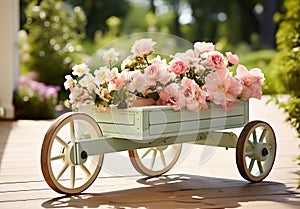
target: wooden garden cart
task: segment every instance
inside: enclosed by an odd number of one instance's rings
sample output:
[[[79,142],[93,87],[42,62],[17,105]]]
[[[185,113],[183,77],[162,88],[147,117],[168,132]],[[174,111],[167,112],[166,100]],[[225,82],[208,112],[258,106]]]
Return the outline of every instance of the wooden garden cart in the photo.
[[[276,141],[274,131],[268,123],[261,121],[255,121],[249,122],[249,102],[240,102],[234,105],[233,112],[226,112],[223,107],[211,104],[208,111],[190,112],[185,110],[175,111],[169,106],[154,106],[134,107],[126,109],[114,109],[104,112],[97,112],[93,106],[85,106],[77,112],[66,113],[55,120],[45,135],[41,151],[41,168],[45,179],[49,186],[57,192],[65,194],[77,194],[88,188],[97,177],[102,165],[104,153],[123,151],[128,150],[131,161],[135,169],[143,175],[152,176],[162,175],[173,167],[179,157],[182,147],[182,143],[190,143],[231,148],[236,148],[236,163],[241,176],[251,182],[260,182],[268,175],[273,165],[276,153]],[[244,127],[239,136],[226,130]]]

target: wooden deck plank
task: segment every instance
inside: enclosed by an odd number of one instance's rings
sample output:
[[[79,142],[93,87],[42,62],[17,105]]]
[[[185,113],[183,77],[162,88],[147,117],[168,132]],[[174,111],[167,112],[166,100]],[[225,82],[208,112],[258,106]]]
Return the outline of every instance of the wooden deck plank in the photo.
[[[296,187],[300,168],[293,159],[299,154],[298,144],[300,143],[294,130],[288,125],[283,122],[285,116],[273,105],[264,106],[264,102],[252,101],[250,105],[250,120],[258,119],[268,121],[274,129],[278,140],[278,151],[273,170],[264,182],[256,184],[250,184],[242,179],[235,166],[235,150],[211,147],[186,145],[183,153],[178,164],[165,176],[155,179],[148,180],[138,174],[133,168],[126,152],[106,155],[102,171],[92,186],[83,194],[71,197],[66,197],[56,193],[50,189],[43,179],[39,163],[41,143],[44,135],[52,121],[0,121],[0,208],[84,208],[171,208],[272,208],[299,208],[300,202],[300,194]]]

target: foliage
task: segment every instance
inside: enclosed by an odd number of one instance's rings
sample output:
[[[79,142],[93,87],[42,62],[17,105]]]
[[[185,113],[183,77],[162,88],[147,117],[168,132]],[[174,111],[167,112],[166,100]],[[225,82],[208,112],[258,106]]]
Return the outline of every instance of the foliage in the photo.
[[[66,0],[69,4],[82,7],[87,16],[87,20],[86,30],[88,38],[91,42],[98,30],[104,34],[109,31],[109,26],[105,23],[109,17],[115,16],[121,19],[123,24],[120,25],[118,35],[126,35],[135,32],[144,32],[148,31],[157,32],[167,32],[184,38],[192,42],[200,40],[216,42],[219,38],[224,36],[230,39],[232,43],[236,44],[245,40],[248,44],[259,43],[261,39],[260,36],[264,36],[266,34],[259,34],[261,31],[260,25],[267,22],[273,31],[267,33],[270,36],[262,38],[264,40],[269,40],[273,43],[275,31],[275,25],[270,18],[275,11],[277,3],[282,0],[220,0],[203,1],[193,0],[164,0],[158,1],[150,0],[146,1],[128,0],[87,0],[83,1],[79,0]],[[266,7],[262,10],[272,14],[267,16],[261,12],[263,11],[255,8],[262,8],[262,6]],[[261,48],[261,43],[255,46]],[[267,5],[271,1],[272,7]],[[270,45],[267,41],[264,44]]]
[[[87,18],[87,22],[86,27],[87,38],[91,41],[93,40],[95,35],[97,31],[101,31],[105,34],[110,29],[108,25],[106,23],[107,19],[113,16],[117,17],[121,19],[125,18],[130,11],[130,6],[128,2],[129,1],[123,0],[83,0],[85,1],[79,0],[65,0],[68,2],[73,5],[78,6],[80,6],[83,10]],[[135,22],[137,19],[136,17]]]
[[[281,74],[279,75],[284,85],[289,92],[296,97],[300,97],[300,84],[299,86],[300,78],[300,59],[299,61],[300,53],[300,1],[298,0],[294,1],[286,0],[285,5],[287,11],[283,14],[276,14],[275,18],[278,23],[279,21],[279,28],[276,37],[279,53],[275,60],[279,70],[280,70]]]
[[[94,40],[93,49],[93,53],[104,46],[113,41],[118,39],[119,37],[118,32],[119,34],[120,27],[122,24],[122,20],[119,18],[115,16],[111,16],[106,20],[106,24],[109,29],[107,32],[103,33],[103,32],[99,30],[95,33]]]
[[[36,0],[31,2],[26,9],[26,14],[27,20],[24,26],[28,34],[23,43],[27,47],[21,47],[23,56],[27,59],[21,60],[23,67],[28,72],[34,71],[38,73],[38,80],[47,84],[56,85],[62,85],[64,76],[70,72],[70,67],[75,59],[78,60],[82,51],[82,47],[80,43],[85,36],[84,30],[86,18],[80,7],[71,7],[61,0],[44,0],[39,3]]]
[[[84,62],[96,51],[122,36],[147,31],[169,33],[182,37],[191,42],[199,40],[215,41],[218,47],[224,38],[228,40],[223,49],[231,44],[235,46],[227,50],[240,54],[242,63],[251,67],[257,66],[263,69],[266,79],[263,89],[264,93],[284,92],[281,86],[274,82],[276,72],[272,66],[266,65],[275,52],[270,50],[251,51],[261,47],[260,42],[258,23],[264,20],[263,16],[255,11],[254,6],[266,5],[267,0],[253,0],[247,1],[227,0],[217,1],[175,0],[147,1],[125,0],[63,0],[20,0],[21,18],[22,28],[26,29],[27,35],[23,32],[23,37],[21,43],[21,65],[22,73],[34,71],[39,73],[39,81],[54,85],[61,85],[65,75],[70,73],[71,66],[75,63]],[[189,16],[190,20],[182,23],[182,18]],[[240,50],[240,46],[247,46],[247,51]],[[26,17],[23,11],[26,5]],[[239,44],[244,40],[246,44]],[[60,100],[66,98],[61,96]],[[283,0],[275,0],[279,2]]]
[[[276,21],[279,22],[279,28],[276,37],[279,52],[274,61],[275,65],[278,69],[280,73],[279,78],[288,92],[292,96],[289,102],[281,104],[284,109],[289,115],[288,119],[297,130],[300,137],[300,114],[295,114],[298,110],[299,105],[295,105],[299,102],[300,104],[300,58],[299,60],[300,54],[300,0],[286,0],[285,3],[286,12],[280,14],[278,13],[275,17]]]
[[[282,102],[278,103],[282,109],[289,114],[287,120],[294,126],[298,133],[299,138],[300,136],[300,72],[300,8],[300,0],[285,0],[284,5],[286,10],[284,13],[280,13],[276,14],[275,19],[279,24],[279,28],[276,37],[279,52],[277,56],[274,61],[280,73],[279,77],[284,86],[291,96],[289,100],[286,103]]]
[[[36,119],[40,119],[53,118],[55,115],[55,107],[57,103],[58,93],[60,88],[57,86],[48,86],[43,83],[35,81],[37,74],[35,73],[29,73],[28,75],[20,77],[18,83],[17,88],[14,93],[14,103],[16,110],[16,118]]]

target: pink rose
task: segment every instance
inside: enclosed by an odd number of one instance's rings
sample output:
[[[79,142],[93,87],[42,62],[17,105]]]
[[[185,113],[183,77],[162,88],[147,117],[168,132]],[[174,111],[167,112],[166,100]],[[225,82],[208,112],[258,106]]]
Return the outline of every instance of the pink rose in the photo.
[[[148,39],[142,39],[135,41],[131,49],[131,51],[134,55],[135,56],[139,57],[143,57],[148,55],[152,53],[153,51],[153,47],[156,43],[157,42],[153,42],[151,38],[146,38]]]
[[[200,88],[195,82],[195,81],[186,77],[184,77],[181,82],[181,90],[184,90],[185,93],[184,94],[187,99],[194,99],[196,97],[196,93],[200,90]]]
[[[170,95],[169,94],[165,89],[160,89],[162,90],[156,90],[159,95],[159,99],[157,101],[157,105],[167,105],[170,99]]]
[[[157,93],[158,92],[160,97],[158,101],[157,102],[158,105],[167,105],[171,106],[174,110],[179,110],[180,108],[181,107],[177,104],[178,96],[179,87],[178,84],[174,83],[171,83],[163,89],[157,89]]]
[[[169,82],[171,77],[170,72],[168,72],[167,67],[167,66],[162,63],[158,62],[156,62],[149,66],[145,69],[144,73],[148,81],[148,83],[151,87],[151,85],[156,85],[156,83],[157,81],[164,85],[165,85]]]
[[[217,51],[213,51],[206,53],[206,58],[204,62],[202,63],[204,67],[210,68],[213,69],[221,69],[226,68],[227,64],[224,59],[223,54]]]
[[[132,93],[137,92],[135,91],[142,93],[146,90],[148,86],[147,87],[147,82],[146,82],[144,74],[143,74],[139,71],[129,71],[127,77],[128,83],[126,85],[127,90]]]
[[[236,77],[241,81],[243,85],[242,98],[244,100],[248,100],[251,98],[255,98],[260,99],[262,94],[262,84],[264,80],[264,75],[261,71],[261,70],[257,68],[251,69],[249,72],[246,67],[242,65],[239,65],[237,68],[237,75]]]
[[[172,60],[170,63],[169,71],[173,72],[178,76],[185,73],[189,71],[189,68],[188,67],[183,61],[179,60]]]
[[[230,52],[225,52],[226,55],[228,59],[229,63],[233,64],[233,65],[239,62],[239,59],[237,55],[233,54]]]
[[[217,71],[211,72],[205,79],[205,84],[204,88],[205,88],[208,94],[209,100],[218,105],[222,105],[227,111],[232,111],[232,104],[233,102],[237,102],[237,96],[241,93],[242,89],[242,85],[239,81],[239,80],[233,77],[226,67],[225,69],[221,69]]]
[[[184,62],[186,66],[193,67],[197,66],[199,62],[199,57],[197,57],[195,52],[193,51],[195,50],[190,49],[188,50],[183,53],[177,53],[174,55],[174,59],[176,60],[180,60]]]
[[[184,106],[190,111],[194,111],[207,110],[208,106],[206,102],[206,98],[207,96],[206,92],[202,90],[199,86],[194,80],[184,77],[182,80],[179,92],[180,97],[179,98],[179,103],[183,108]]]
[[[197,42],[195,43],[194,44],[194,49],[196,53],[197,56],[199,57],[202,53],[214,51],[215,49],[214,50],[214,45],[213,43],[205,42]]]
[[[126,84],[127,78],[127,71],[122,71],[118,76],[118,77],[113,79],[109,81],[108,88],[109,91],[115,90],[119,90]]]

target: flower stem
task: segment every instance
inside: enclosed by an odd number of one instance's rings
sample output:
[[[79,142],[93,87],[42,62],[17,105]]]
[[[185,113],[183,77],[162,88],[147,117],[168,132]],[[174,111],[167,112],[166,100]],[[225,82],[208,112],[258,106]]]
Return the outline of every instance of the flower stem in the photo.
[[[150,65],[147,59],[147,56],[145,54],[144,58],[148,66]]]

